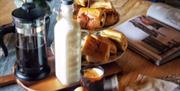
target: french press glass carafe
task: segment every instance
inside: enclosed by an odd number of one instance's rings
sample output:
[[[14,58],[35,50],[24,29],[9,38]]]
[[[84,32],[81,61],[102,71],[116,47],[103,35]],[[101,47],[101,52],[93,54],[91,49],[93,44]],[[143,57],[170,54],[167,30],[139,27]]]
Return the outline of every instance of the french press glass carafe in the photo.
[[[32,3],[24,3],[21,8],[15,9],[12,13],[13,18],[16,30],[17,37],[16,46],[16,52],[17,62],[16,60],[17,65],[15,71],[15,75],[19,78],[25,80],[36,80],[41,79],[48,75],[50,71],[50,69],[47,62],[46,47],[46,43],[45,24],[45,11],[41,10],[43,9],[38,8]]]
[[[15,69],[15,73],[16,77],[22,80],[27,80],[32,81],[41,79],[45,77],[50,73],[50,69],[48,65],[46,52],[47,53],[46,47],[46,43],[45,24],[45,20],[46,14],[45,16],[45,11],[38,7],[37,7],[32,3],[26,3],[22,5],[22,7],[16,9],[12,12],[13,20],[15,26],[16,34],[16,55],[17,59]]]

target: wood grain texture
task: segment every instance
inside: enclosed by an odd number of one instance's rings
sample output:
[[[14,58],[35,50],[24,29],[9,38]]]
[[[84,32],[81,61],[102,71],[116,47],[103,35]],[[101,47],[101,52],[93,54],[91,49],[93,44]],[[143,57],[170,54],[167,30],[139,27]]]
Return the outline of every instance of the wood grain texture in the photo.
[[[143,0],[111,0],[112,2],[116,2],[114,3],[113,3],[115,8],[116,8],[118,12],[120,15],[120,22],[119,22],[120,24],[133,17],[139,15],[145,15],[147,11],[147,10],[152,3],[152,2],[147,1]]]
[[[141,74],[157,78],[162,78],[167,76],[168,75],[179,74],[180,76],[180,58],[177,58],[170,62],[162,65],[161,66],[157,66],[153,64],[149,61],[148,61],[141,56],[135,53],[130,50],[128,50],[124,56],[118,61],[119,65],[123,68],[123,75],[120,76],[119,81],[120,87],[121,89],[119,90],[123,91],[126,86],[135,80],[138,75]]]
[[[128,49],[126,53],[124,54],[122,58],[121,58],[115,63],[118,63],[121,74],[118,75],[119,85],[120,90],[118,91],[124,91],[125,87],[129,85],[130,83],[134,82],[138,75],[141,74],[156,78],[161,78],[171,74],[171,75],[176,74],[180,74],[180,58],[178,58],[174,60],[173,61],[163,65],[159,66],[157,66],[148,61],[141,56]],[[37,90],[49,91],[52,90],[59,90],[65,87],[60,83],[54,75],[53,75],[49,77],[48,78],[41,81],[36,82],[32,84],[25,84],[19,81],[18,82],[19,84],[25,88],[30,91]],[[106,74],[110,74],[114,73],[119,68],[112,69],[112,67],[108,66],[106,68]],[[115,65],[110,65],[113,66]],[[112,73],[110,73],[111,71]]]
[[[14,0],[0,0],[0,25],[7,24],[11,22],[12,20],[11,13],[16,7],[14,3]]]
[[[116,62],[120,65],[120,66],[122,69],[122,73],[123,74],[119,75],[119,83],[120,91],[123,91],[126,86],[135,80],[138,75],[138,74],[142,74],[157,78],[161,78],[167,76],[167,75],[180,74],[180,58],[178,58],[166,64],[159,66],[157,66],[148,61],[141,56],[135,53],[130,50],[126,50],[128,51],[122,56],[123,57]],[[120,23],[124,22],[125,21],[130,18],[134,17],[134,16],[142,14],[146,14],[146,12],[151,3],[143,0],[113,0],[113,1],[117,1],[119,3],[125,3],[121,6],[123,7],[119,7],[121,16]],[[41,89],[39,90],[45,89],[49,91],[49,89],[53,89],[56,90],[62,88],[62,83],[61,85],[54,75],[50,77],[46,79],[27,86],[26,88],[37,89]],[[14,7],[12,0],[0,0],[0,25],[5,24],[11,21],[10,14],[11,11]]]
[[[15,84],[16,82],[14,75],[7,75],[5,76],[0,76],[0,87],[8,85]]]
[[[62,89],[72,87],[75,85],[79,84],[78,83],[74,84],[71,86],[66,86],[64,85],[59,81],[58,80],[53,73],[52,75],[51,75],[45,79],[44,79],[40,81],[33,82],[21,81],[18,79],[17,78],[17,83],[21,86],[25,88],[26,90],[31,91],[35,90],[42,91],[53,91]],[[108,77],[113,75],[116,74],[120,74],[122,71],[121,67],[115,62],[112,63],[103,65],[102,67],[104,68],[105,72],[105,73],[104,77]],[[54,70],[54,66],[51,65],[51,69]],[[53,62],[52,60],[51,62]],[[54,85],[51,85],[52,84]],[[44,88],[45,87],[47,88]]]

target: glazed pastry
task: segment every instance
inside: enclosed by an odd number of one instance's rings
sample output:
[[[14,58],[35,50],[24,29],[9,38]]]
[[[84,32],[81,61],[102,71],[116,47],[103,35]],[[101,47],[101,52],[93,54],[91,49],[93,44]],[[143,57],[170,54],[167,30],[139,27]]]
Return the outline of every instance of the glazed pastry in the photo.
[[[105,15],[104,9],[98,8],[99,9],[95,8],[80,8],[80,9],[77,16],[77,21],[80,22],[81,28],[90,30],[94,30],[103,28],[103,27],[105,23],[106,17],[106,13]]]
[[[88,0],[75,0],[75,4],[85,7]]]
[[[110,47],[110,53],[112,54],[116,54],[117,52],[117,48],[114,42],[108,38],[107,37],[97,36],[92,36],[94,37],[99,41],[103,42],[109,45]]]
[[[95,30],[102,29],[104,27],[110,26],[118,22],[119,20],[119,14],[113,9],[97,8],[80,8],[80,9],[77,16],[77,21],[80,22],[81,27],[82,29]]]
[[[110,26],[116,24],[119,20],[119,14],[113,9],[104,9],[104,11],[106,15],[105,26],[104,24],[105,27]]]
[[[95,2],[89,7],[92,8],[101,8],[110,9],[114,9],[114,8],[111,2],[99,1]]]
[[[90,35],[89,35],[85,37],[85,41],[82,47],[82,54],[86,56],[86,60],[91,63],[106,62],[109,60],[110,54],[110,45],[106,43],[99,40],[98,40]]]
[[[100,35],[104,37],[106,37],[112,39],[116,41],[118,46],[117,45],[118,50],[125,51],[126,50],[128,45],[127,46],[128,42],[126,36],[122,33],[114,29],[105,29],[107,30],[100,31]]]
[[[96,31],[101,29],[105,27],[113,25],[119,21],[119,15],[118,13],[113,6],[111,2],[107,1],[101,1],[85,0],[75,0],[76,4],[74,5],[75,7],[75,13],[74,13],[78,22],[80,22],[81,27],[82,29],[86,29],[90,31],[91,30]],[[88,8],[87,2],[89,1],[90,6]]]

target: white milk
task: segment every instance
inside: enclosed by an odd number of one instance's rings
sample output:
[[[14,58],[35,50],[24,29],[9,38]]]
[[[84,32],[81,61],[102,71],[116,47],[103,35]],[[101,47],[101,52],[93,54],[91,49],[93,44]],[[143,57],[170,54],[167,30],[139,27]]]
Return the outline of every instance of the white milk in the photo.
[[[73,19],[73,5],[68,3],[62,3],[61,6],[61,15],[60,20],[58,20],[56,25],[55,26],[54,34],[55,48],[55,70],[56,76],[61,83],[65,85],[69,85],[73,83],[78,82],[80,79],[81,60],[81,53],[80,49],[81,45],[80,41],[81,41],[80,25],[74,20]]]

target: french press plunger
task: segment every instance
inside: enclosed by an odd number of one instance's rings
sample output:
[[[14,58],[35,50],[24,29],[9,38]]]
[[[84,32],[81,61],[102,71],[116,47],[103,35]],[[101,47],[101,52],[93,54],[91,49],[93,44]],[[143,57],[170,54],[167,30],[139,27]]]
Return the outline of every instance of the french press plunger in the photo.
[[[41,79],[47,76],[50,72],[50,67],[48,66],[47,57],[46,53],[47,53],[46,47],[46,43],[45,24],[45,16],[46,18],[45,12],[44,10],[40,8],[35,6],[35,4],[31,3],[24,3],[22,6],[22,7],[15,9],[12,13],[13,18],[13,22],[15,26],[16,38],[16,55],[17,59],[15,69],[15,73],[16,77],[22,80],[28,80],[32,81]]]

